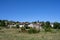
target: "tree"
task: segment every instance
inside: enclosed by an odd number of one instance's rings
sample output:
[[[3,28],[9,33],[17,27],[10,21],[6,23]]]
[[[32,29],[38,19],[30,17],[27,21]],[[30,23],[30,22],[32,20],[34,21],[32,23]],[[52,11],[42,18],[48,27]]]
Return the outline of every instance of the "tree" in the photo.
[[[31,22],[34,24],[38,23],[35,21],[36,22]]]
[[[0,19],[0,25],[1,27],[1,22],[2,22]]]
[[[47,21],[44,26],[44,29],[47,33],[47,31],[51,31],[51,26],[49,21]]]
[[[40,22],[42,27],[44,28],[45,22],[41,21],[43,22]]]
[[[6,26],[5,21],[6,20],[0,20],[0,26]]]
[[[56,22],[55,21],[53,25],[55,26],[52,28],[56,29],[60,29],[60,23]]]
[[[19,25],[16,25],[17,28],[19,28]]]
[[[23,26],[27,29],[29,29],[28,24],[26,24]]]

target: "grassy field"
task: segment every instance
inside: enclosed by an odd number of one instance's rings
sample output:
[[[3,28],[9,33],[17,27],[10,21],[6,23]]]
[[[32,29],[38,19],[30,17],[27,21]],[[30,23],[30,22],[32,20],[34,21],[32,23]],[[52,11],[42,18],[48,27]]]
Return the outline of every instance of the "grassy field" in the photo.
[[[0,30],[0,40],[60,40],[60,30],[56,32],[57,31],[50,33],[52,32],[46,32],[48,33],[42,32],[34,34],[24,33],[20,33],[18,29],[7,29],[3,28],[5,29]]]

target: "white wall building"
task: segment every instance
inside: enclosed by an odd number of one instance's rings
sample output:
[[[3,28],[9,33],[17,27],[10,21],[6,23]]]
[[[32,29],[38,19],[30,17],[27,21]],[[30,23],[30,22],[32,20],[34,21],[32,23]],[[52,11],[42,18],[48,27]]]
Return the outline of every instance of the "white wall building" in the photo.
[[[34,25],[33,24],[29,24],[28,27],[32,27],[33,29]]]
[[[42,26],[39,24],[32,24],[32,23],[27,26],[30,27],[34,28],[34,27],[38,29],[42,29]]]
[[[19,27],[24,27],[24,25],[19,25]]]
[[[8,25],[9,28],[16,27],[16,25]]]

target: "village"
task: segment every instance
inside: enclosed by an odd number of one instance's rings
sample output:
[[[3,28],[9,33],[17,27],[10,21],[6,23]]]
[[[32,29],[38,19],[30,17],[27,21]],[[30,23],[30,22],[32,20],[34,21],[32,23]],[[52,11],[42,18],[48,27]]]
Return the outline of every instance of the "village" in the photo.
[[[23,27],[25,26],[23,25],[27,25],[27,27],[31,27],[34,28],[34,27],[42,29],[42,22],[31,23],[27,22],[23,23],[25,22],[22,22],[15,24],[13,23],[7,26],[10,28],[15,27],[16,27],[17,24],[18,24],[20,28]],[[52,28],[53,26],[52,22],[51,24],[50,24]]]
[[[39,29],[42,29],[42,26],[45,24],[45,22],[39,22],[39,21],[35,21],[35,22],[18,22],[18,21],[17,22],[14,22],[14,21],[8,21],[8,20],[0,20],[0,26],[1,24],[4,24],[4,25],[2,25],[3,26],[5,25],[6,27],[13,28],[13,27],[16,27],[16,25],[18,25],[20,29],[21,27],[25,27],[25,24],[27,27],[32,27],[33,29],[34,27],[38,29],[39,28]],[[53,27],[54,26],[53,23],[50,23],[50,26]],[[3,23],[3,21],[5,22]],[[49,21],[46,21],[49,22]],[[5,24],[4,23],[5,23]]]

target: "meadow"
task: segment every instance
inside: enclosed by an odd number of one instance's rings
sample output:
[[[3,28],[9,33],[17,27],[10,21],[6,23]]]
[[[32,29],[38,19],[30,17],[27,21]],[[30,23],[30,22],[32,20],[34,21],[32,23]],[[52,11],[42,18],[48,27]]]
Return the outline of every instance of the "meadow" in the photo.
[[[42,31],[38,33],[32,34],[19,32],[20,29],[13,29],[15,28],[8,29],[4,28],[0,30],[0,40],[60,40],[60,30],[58,30],[58,31],[54,29],[54,32],[46,32]]]

